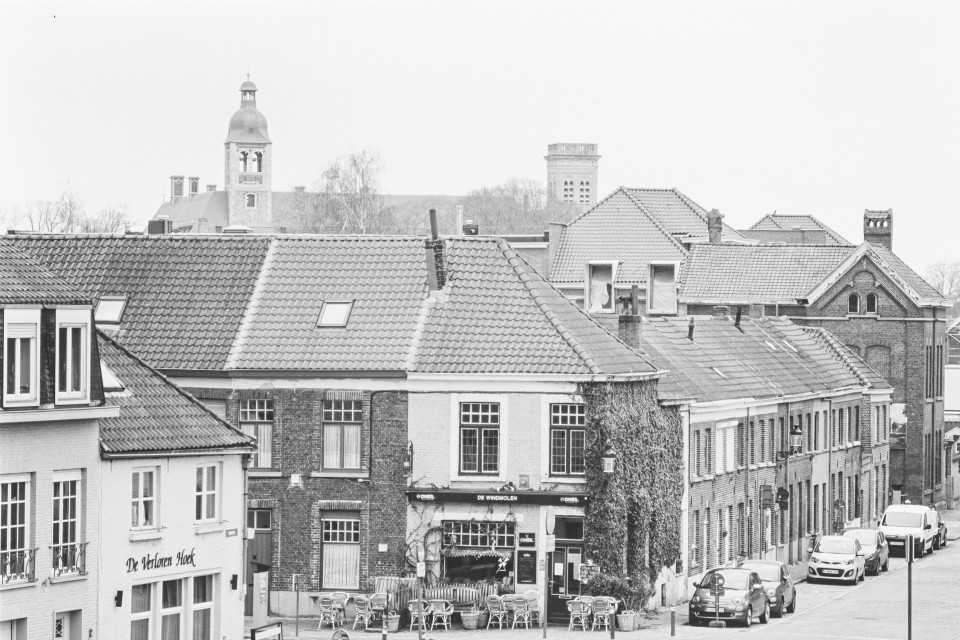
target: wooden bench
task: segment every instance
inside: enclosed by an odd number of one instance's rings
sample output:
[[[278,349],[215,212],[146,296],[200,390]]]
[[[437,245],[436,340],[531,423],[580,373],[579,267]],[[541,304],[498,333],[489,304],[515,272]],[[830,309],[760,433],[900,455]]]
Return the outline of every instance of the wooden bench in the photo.
[[[479,608],[480,602],[480,594],[478,589],[469,587],[442,587],[424,590],[424,598],[428,600],[438,599],[439,600],[447,600],[453,604],[455,613],[469,612],[475,608]]]

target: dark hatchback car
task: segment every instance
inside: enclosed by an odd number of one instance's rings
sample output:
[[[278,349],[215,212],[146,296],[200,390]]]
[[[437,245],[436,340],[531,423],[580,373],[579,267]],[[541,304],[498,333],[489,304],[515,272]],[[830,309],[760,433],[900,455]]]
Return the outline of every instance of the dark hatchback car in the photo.
[[[887,571],[889,558],[889,546],[882,531],[866,528],[849,528],[844,530],[843,536],[857,539],[861,542],[861,547],[865,555],[865,570],[868,574],[877,575],[882,571]]]
[[[794,613],[796,609],[796,590],[793,584],[786,566],[783,562],[771,560],[748,560],[740,563],[740,568],[750,569],[758,574],[764,586],[770,606],[771,612],[774,617],[782,617],[784,612]]]
[[[758,616],[761,623],[768,623],[770,616],[770,607],[763,584],[758,574],[753,570],[737,568],[718,568],[707,572],[701,581],[694,584],[696,590],[689,604],[689,620],[691,625],[705,624],[716,618],[726,621],[738,621],[749,627],[752,623],[754,617]],[[719,599],[719,610],[716,606],[717,599],[711,589],[718,575],[723,577],[723,592]]]

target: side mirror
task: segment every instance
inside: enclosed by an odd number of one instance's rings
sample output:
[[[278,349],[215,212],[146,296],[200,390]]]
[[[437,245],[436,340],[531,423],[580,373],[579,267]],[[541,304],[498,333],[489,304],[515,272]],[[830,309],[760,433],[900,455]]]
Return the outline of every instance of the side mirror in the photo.
[[[700,588],[700,586],[701,586],[699,582],[693,582],[693,587],[696,589]]]
[[[932,525],[928,523],[924,526],[924,530],[930,530],[932,527]]]
[[[811,553],[813,552],[813,548],[812,547],[808,547],[806,551],[809,553]]]

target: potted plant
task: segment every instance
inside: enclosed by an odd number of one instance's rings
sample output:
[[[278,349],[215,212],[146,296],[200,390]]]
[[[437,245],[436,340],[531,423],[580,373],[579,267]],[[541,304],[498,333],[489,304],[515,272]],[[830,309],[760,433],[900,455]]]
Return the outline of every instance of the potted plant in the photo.
[[[476,605],[474,604],[470,611],[461,612],[461,621],[465,630],[474,630],[478,628],[480,612],[476,610]]]

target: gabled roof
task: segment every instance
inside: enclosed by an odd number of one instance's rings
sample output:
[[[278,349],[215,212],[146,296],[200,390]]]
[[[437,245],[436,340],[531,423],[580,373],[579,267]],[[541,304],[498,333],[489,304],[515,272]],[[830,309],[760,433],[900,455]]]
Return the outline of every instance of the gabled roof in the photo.
[[[6,239],[0,238],[0,304],[44,304],[91,305],[90,296],[86,295],[43,266],[35,259],[22,251]]]
[[[704,241],[708,240],[707,223],[707,211],[676,188],[625,188],[626,193],[658,220],[671,234],[687,236],[692,239],[699,238]],[[742,234],[731,226],[723,224],[722,242],[750,243]]]
[[[122,391],[106,391],[106,405],[120,407],[119,417],[101,419],[99,433],[101,449],[105,455],[128,453],[161,453],[204,450],[234,450],[245,451],[253,448],[251,439],[217,417],[192,396],[178,387],[103,333],[98,333],[98,343],[101,360],[124,387]]]
[[[860,380],[863,385],[876,390],[892,390],[890,383],[874,370],[858,355],[844,345],[831,333],[825,329],[817,327],[801,327],[804,332],[811,336],[818,345],[834,354],[838,361],[847,368]]]
[[[827,240],[826,244],[833,244],[845,246],[852,246],[852,244],[812,215],[789,215],[772,213],[765,216],[751,226],[750,230],[767,232],[762,236],[765,242],[777,242],[776,236],[773,232],[781,231],[788,232],[795,229],[824,231]]]
[[[657,371],[643,356],[615,339],[558,292],[502,239],[487,237],[445,239],[447,286],[432,292],[427,283],[428,250],[422,237],[366,236],[16,236],[12,240],[93,295],[126,295],[127,304],[116,339],[158,367],[168,370],[300,371],[334,375],[361,372],[492,374],[607,375],[656,375]],[[349,300],[354,303],[346,327],[316,327],[322,303]]]
[[[743,317],[738,328],[729,317],[695,316],[693,339],[688,338],[689,317],[667,317],[644,319],[640,331],[642,349],[659,365],[667,370],[658,383],[660,397],[666,399],[692,398],[700,403],[752,399],[760,400],[865,386],[863,381],[849,366],[802,328],[785,319]]]

